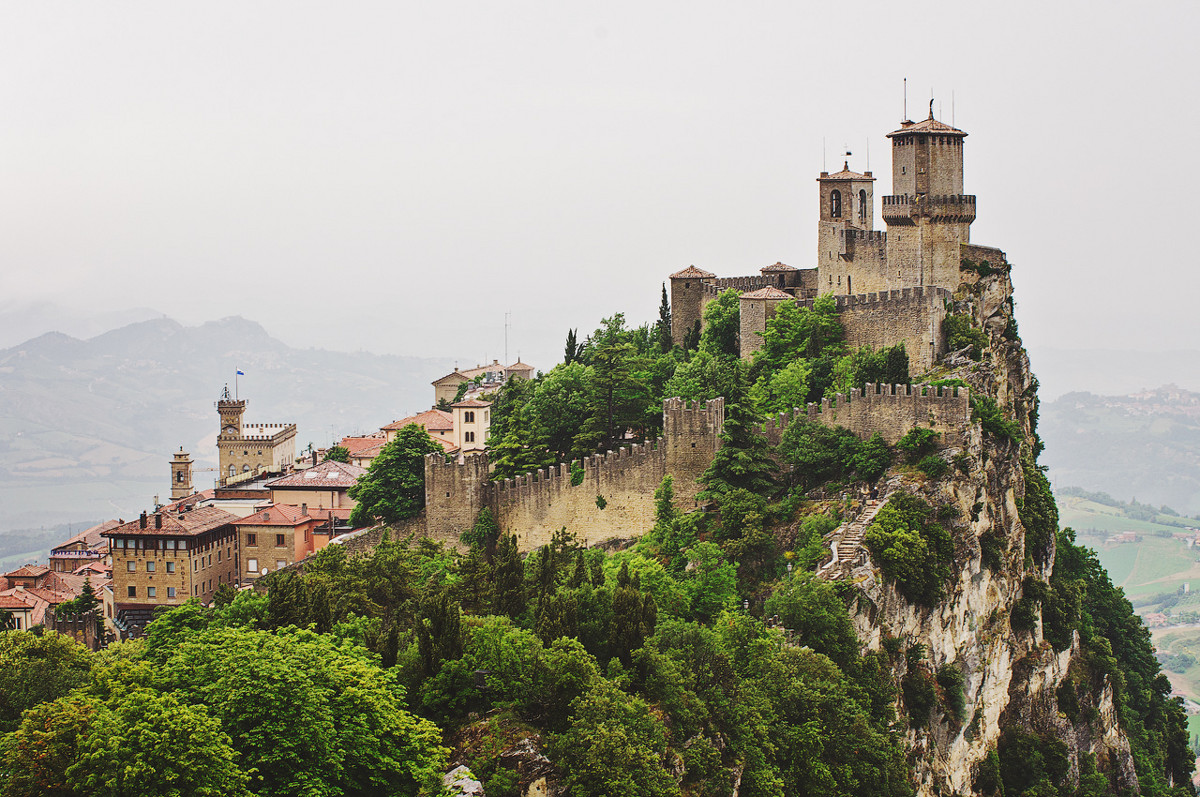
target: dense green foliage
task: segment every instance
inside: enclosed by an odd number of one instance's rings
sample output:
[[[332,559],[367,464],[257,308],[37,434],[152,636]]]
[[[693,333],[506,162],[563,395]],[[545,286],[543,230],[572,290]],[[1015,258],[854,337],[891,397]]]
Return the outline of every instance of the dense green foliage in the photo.
[[[875,562],[887,578],[895,582],[899,590],[911,601],[925,605],[934,605],[945,593],[945,584],[950,574],[950,565],[954,557],[954,545],[950,534],[936,521],[932,507],[915,495],[902,491],[893,494],[888,502],[878,513],[866,533],[865,540]]]
[[[397,431],[395,438],[384,446],[367,471],[349,490],[349,496],[357,501],[350,518],[351,525],[364,526],[377,522],[393,523],[416,516],[424,506],[424,478],[425,456],[443,450],[423,428],[413,423]]]
[[[983,351],[988,345],[987,337],[983,330],[974,325],[973,318],[967,314],[949,314],[943,320],[943,332],[946,337],[948,350],[953,352],[966,348],[971,359],[979,361]]]
[[[348,463],[350,458],[350,450],[343,446],[336,445],[326,450],[322,461],[334,461],[344,463]]]

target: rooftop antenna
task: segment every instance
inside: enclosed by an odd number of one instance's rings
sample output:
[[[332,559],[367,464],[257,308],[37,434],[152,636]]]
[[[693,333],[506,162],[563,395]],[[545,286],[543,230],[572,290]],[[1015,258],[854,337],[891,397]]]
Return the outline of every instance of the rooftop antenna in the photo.
[[[511,311],[505,313],[504,318],[504,359],[506,367],[509,364],[508,359],[508,331],[510,324]]]
[[[869,136],[867,136],[865,144],[866,148],[865,152],[866,158],[866,172],[870,172],[869,147]]]
[[[822,143],[822,171],[827,173],[826,154],[826,140],[823,136]]]
[[[952,127],[956,127],[955,118],[955,111],[956,107],[955,102],[955,93],[953,89],[952,92]]]
[[[907,80],[906,76],[903,80],[903,107],[902,122],[907,121],[908,117],[907,112]]]

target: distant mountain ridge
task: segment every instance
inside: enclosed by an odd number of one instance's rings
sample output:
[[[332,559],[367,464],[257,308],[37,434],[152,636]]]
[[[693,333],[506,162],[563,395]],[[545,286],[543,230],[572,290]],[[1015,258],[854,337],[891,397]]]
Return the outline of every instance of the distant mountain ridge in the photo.
[[[237,316],[189,327],[167,318],[136,321],[85,340],[52,331],[0,351],[0,531],[16,526],[135,514],[157,494],[169,493],[168,459],[183,445],[201,466],[215,464],[216,413],[212,405],[227,382],[233,391],[235,369],[245,371],[238,388],[248,403],[247,422],[297,422],[297,446],[326,444],[332,436],[373,429],[433,403],[431,381],[453,368],[452,360],[296,349],[271,337],[261,325]],[[196,483],[202,488],[211,474],[200,473]]]
[[[1085,392],[1072,392],[1042,406],[1039,428],[1047,447],[1040,461],[1049,467],[1049,476],[1059,486],[1076,486],[1089,490],[1106,492],[1116,498],[1160,506],[1165,504],[1191,515],[1200,512],[1200,393],[1170,385],[1121,396],[1103,396]]]

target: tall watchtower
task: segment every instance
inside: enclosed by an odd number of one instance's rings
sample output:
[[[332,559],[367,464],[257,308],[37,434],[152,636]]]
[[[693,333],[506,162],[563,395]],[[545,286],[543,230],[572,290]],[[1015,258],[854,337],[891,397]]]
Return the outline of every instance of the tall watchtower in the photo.
[[[975,196],[963,194],[963,143],[967,134],[934,118],[931,107],[929,118],[917,123],[905,120],[899,129],[887,134],[892,141],[893,173],[893,195],[884,197],[882,204],[883,217],[888,226],[887,261],[902,285],[942,287],[952,290],[959,284],[960,246],[969,242],[969,228],[975,217]]]
[[[842,261],[853,251],[853,242],[847,244],[847,231],[870,232],[873,228],[873,184],[875,180],[870,171],[859,173],[850,170],[847,161],[841,171],[835,173],[821,172],[818,178],[820,201],[818,241],[818,292],[848,294],[854,292],[853,275]],[[859,292],[878,289],[860,284]]]
[[[192,495],[193,491],[192,468],[193,462],[189,454],[181,447],[179,452],[174,453],[171,465],[171,495],[172,501],[177,501]]]
[[[220,398],[216,403],[220,419],[220,429],[218,437],[240,437],[242,433],[242,418],[244,414],[247,402],[243,400],[232,398],[226,385]]]

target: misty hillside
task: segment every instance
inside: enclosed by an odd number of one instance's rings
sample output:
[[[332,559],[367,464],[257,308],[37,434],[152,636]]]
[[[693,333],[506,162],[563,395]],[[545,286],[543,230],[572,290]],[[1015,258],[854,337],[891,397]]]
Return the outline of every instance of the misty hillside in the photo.
[[[454,366],[447,360],[295,349],[269,336],[259,324],[234,317],[189,328],[169,319],[142,321],[84,340],[50,332],[0,352],[0,529],[89,518],[133,515],[158,494],[169,492],[168,463],[171,452],[185,446],[200,467],[215,465],[217,420],[214,404],[226,382],[232,391],[234,371],[241,368],[240,395],[248,401],[247,422],[297,422],[297,447],[326,444],[332,436],[372,429],[432,404],[431,381]],[[211,473],[200,473],[197,488],[210,483]]]
[[[1200,513],[1200,393],[1169,386],[1123,396],[1102,396],[1084,392],[1074,392],[1042,405],[1039,429],[1047,447],[1040,460],[1049,467],[1049,476],[1058,487],[1077,486],[1092,491],[1103,491],[1120,500],[1136,499],[1141,503],[1159,506],[1164,504],[1189,515]]]

